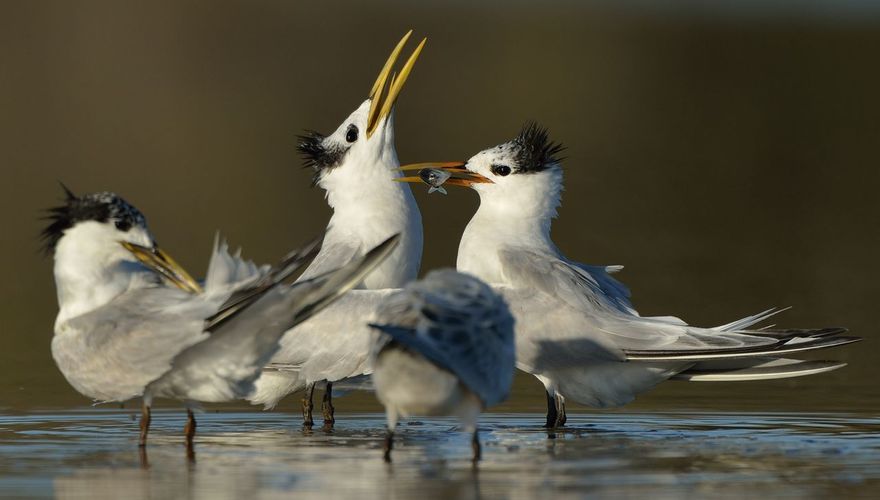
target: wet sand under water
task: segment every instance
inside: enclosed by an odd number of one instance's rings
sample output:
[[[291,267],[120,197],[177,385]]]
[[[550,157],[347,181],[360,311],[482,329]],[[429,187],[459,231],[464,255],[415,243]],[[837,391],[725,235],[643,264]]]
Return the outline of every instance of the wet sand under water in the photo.
[[[480,423],[484,458],[476,470],[471,467],[469,437],[458,431],[454,420],[432,418],[406,421],[399,430],[391,466],[380,460],[385,416],[378,414],[339,414],[335,431],[301,430],[297,415],[286,413],[243,412],[201,413],[194,460],[188,460],[182,443],[183,411],[154,411],[151,441],[145,458],[138,453],[136,416],[131,410],[89,410],[0,416],[0,497],[114,498],[287,498],[291,496],[425,498],[527,498],[552,494],[554,498],[573,496],[736,497],[767,495],[791,497],[868,496],[880,493],[880,417],[844,414],[766,413],[612,413],[571,415],[569,428],[553,437],[538,427],[544,416],[536,414],[486,414]]]

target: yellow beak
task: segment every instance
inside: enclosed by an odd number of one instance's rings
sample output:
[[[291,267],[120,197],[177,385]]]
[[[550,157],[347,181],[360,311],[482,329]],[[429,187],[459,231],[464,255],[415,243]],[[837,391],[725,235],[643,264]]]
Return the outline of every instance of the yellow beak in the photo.
[[[202,288],[183,267],[175,261],[172,257],[156,246],[151,248],[124,241],[119,243],[137,258],[140,262],[156,272],[172,284],[185,291],[192,293],[202,293]]]
[[[392,73],[392,69],[404,46],[412,33],[411,29],[402,38],[393,50],[379,74],[369,94],[371,102],[367,123],[367,138],[373,134],[382,120],[388,117],[408,77],[428,38],[423,39],[408,59],[398,74]],[[383,96],[386,85],[391,77],[387,95]]]
[[[426,168],[430,168],[442,170],[453,175],[442,184],[444,185],[469,187],[473,184],[482,183],[493,183],[492,180],[480,174],[467,170],[464,162],[423,162],[404,165],[399,168],[400,171],[419,171]],[[395,181],[412,183],[423,182],[420,176],[394,178]]]

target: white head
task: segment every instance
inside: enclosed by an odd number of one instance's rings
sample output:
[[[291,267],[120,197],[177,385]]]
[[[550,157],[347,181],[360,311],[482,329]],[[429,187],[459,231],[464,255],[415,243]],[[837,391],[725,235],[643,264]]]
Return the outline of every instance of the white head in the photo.
[[[446,182],[447,185],[470,187],[479,193],[481,202],[478,215],[505,225],[538,227],[549,234],[550,223],[561,201],[562,181],[562,171],[558,155],[563,149],[562,145],[549,141],[547,130],[534,123],[527,123],[515,139],[477,153],[465,163],[425,163],[402,167],[402,171],[428,167],[438,168],[453,174]],[[418,182],[420,176],[404,178],[410,182]]]
[[[49,224],[42,233],[46,252],[53,255],[55,262],[54,271],[60,312],[56,322],[56,327],[68,319],[90,311],[105,304],[130,288],[159,283],[163,277],[184,289],[195,291],[198,287],[194,280],[158,247],[147,226],[145,217],[139,210],[114,193],[106,192],[91,194],[78,197],[65,188],[66,194],[65,204],[49,210]]]
[[[492,182],[474,182],[469,185],[479,193],[481,201],[480,209],[492,211],[496,216],[523,219],[537,219],[549,227],[550,219],[556,216],[556,210],[561,202],[562,174],[558,153],[563,149],[561,145],[549,141],[547,130],[532,122],[525,126],[513,140],[482,151],[470,158],[464,168],[474,177],[487,179]]]
[[[328,136],[314,131],[301,138],[298,149],[304,158],[306,166],[315,169],[314,183],[327,191],[328,202],[331,207],[337,208],[351,199],[361,199],[365,194],[378,191],[382,192],[394,189],[400,190],[402,186],[389,186],[388,180],[400,176],[397,170],[399,166],[394,141],[394,124],[393,113],[394,105],[426,41],[422,40],[402,68],[399,75],[392,74],[391,70],[405,43],[411,35],[411,30],[401,40],[390,55],[372,88],[368,98]]]

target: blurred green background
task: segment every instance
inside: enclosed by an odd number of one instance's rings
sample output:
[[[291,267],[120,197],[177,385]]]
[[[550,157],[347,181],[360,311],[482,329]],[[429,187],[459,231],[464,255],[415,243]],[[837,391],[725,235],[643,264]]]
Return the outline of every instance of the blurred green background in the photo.
[[[782,326],[847,326],[867,341],[819,355],[851,362],[847,368],[818,377],[751,384],[665,384],[632,405],[631,409],[880,410],[877,328],[873,317],[878,302],[880,93],[880,11],[868,2],[745,2],[711,9],[699,3],[601,2],[392,2],[192,1],[3,2],[0,6],[0,165],[2,169],[2,349],[0,353],[0,407],[10,411],[87,405],[56,371],[49,349],[56,306],[50,259],[39,254],[40,211],[61,200],[60,179],[78,193],[114,189],[143,210],[162,244],[188,268],[203,271],[216,229],[258,261],[270,261],[323,229],[330,215],[320,190],[310,187],[311,172],[301,169],[294,136],[307,128],[330,131],[362,101],[389,51],[408,28],[430,40],[397,106],[397,145],[401,162],[460,159],[512,137],[526,120],[536,119],[567,145],[566,192],[553,238],[570,257],[590,263],[627,265],[620,277],[634,290],[634,302],[644,315],[676,314],[697,325],[715,325],[774,306],[795,306],[776,321]],[[453,190],[444,198],[415,185],[427,231],[423,270],[454,265],[459,236],[478,203],[476,193]],[[514,398],[501,409],[541,411],[544,401],[537,381],[521,376]],[[339,402],[339,409],[376,409],[369,394]]]

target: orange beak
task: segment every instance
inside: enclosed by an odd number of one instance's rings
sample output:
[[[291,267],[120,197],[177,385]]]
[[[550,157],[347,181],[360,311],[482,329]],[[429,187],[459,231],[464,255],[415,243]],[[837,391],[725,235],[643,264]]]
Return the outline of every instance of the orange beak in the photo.
[[[442,185],[469,187],[474,184],[481,183],[494,183],[490,179],[479,174],[467,170],[464,162],[424,162],[420,163],[408,164],[399,168],[400,171],[419,171],[426,168],[442,170],[452,175]],[[403,177],[394,179],[396,181],[414,183],[423,182],[422,177],[418,176]]]

